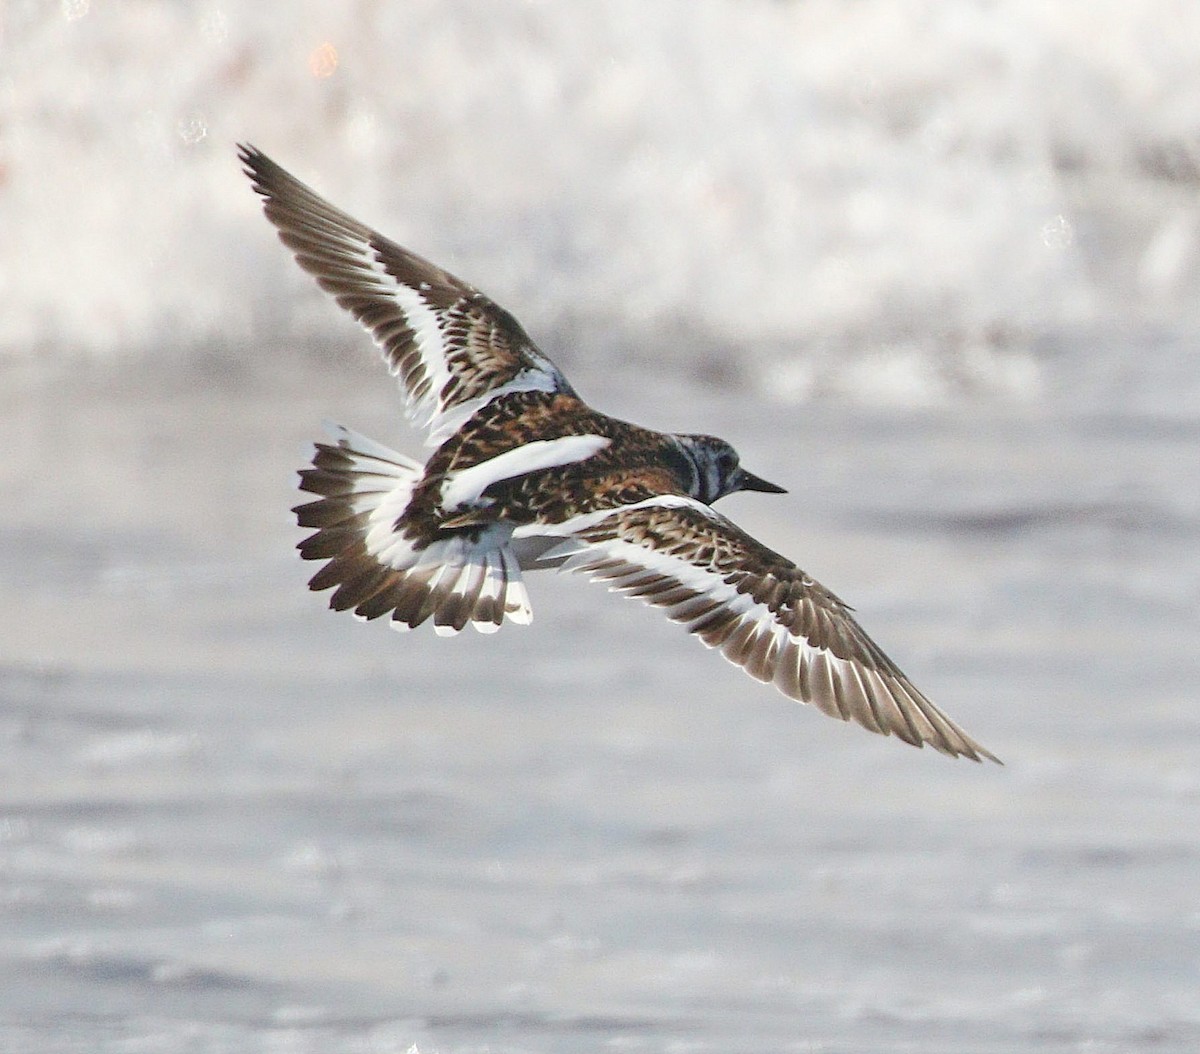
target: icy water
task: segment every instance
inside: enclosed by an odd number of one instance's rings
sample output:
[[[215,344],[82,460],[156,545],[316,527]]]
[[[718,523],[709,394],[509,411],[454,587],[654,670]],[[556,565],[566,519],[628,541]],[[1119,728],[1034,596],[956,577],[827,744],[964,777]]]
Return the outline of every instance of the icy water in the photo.
[[[752,470],[792,486],[787,497],[735,496],[725,510],[854,603],[867,627],[928,692],[1008,764],[1003,768],[956,762],[833,722],[754,683],[654,614],[580,579],[533,578],[534,624],[488,637],[397,633],[327,612],[293,555],[292,472],[326,415],[406,448],[396,395],[369,356],[306,358],[291,349],[259,350],[258,362],[95,368],[9,366],[0,393],[6,440],[1,588],[0,1049],[11,1052],[408,1052],[824,1052],[1195,1051],[1200,1040],[1200,726],[1195,704],[1200,507],[1192,355],[1181,345],[1111,335],[1106,359],[1086,340],[1050,355],[1045,396],[1039,403],[889,414],[841,404],[764,405],[747,392],[684,388],[668,376],[574,377],[605,410],[664,427],[713,430],[735,440]]]

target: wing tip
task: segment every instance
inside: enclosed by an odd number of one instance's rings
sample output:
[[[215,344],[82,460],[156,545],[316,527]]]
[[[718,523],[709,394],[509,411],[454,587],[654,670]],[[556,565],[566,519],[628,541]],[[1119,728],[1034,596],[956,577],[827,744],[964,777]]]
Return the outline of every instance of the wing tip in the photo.
[[[270,192],[265,183],[266,176],[272,170],[280,167],[258,148],[249,142],[238,142],[236,146],[238,159],[242,165],[243,172],[251,181],[253,188],[260,196],[267,197]]]

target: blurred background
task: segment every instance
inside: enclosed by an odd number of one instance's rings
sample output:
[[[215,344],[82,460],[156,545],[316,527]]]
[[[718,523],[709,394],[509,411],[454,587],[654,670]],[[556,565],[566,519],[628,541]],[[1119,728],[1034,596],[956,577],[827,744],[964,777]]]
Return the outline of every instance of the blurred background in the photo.
[[[945,1052],[1194,1051],[1200,1043],[1200,725],[1196,709],[1200,536],[1200,7],[1179,2],[733,0],[362,0],[333,4],[122,0],[5,0],[0,13],[0,483],[0,1048],[17,1052]],[[421,456],[369,341],[303,274],[275,238],[235,161],[235,141],[251,141],[337,204],[474,283],[514,312],[593,404],[651,427],[722,434],[788,496],[735,495],[722,510],[844,596],[882,647],[1007,766],[958,763],[832,722],[757,685],[662,619],[580,580],[533,577],[534,625],[446,640],[330,615],[294,554],[294,474],[326,416]]]

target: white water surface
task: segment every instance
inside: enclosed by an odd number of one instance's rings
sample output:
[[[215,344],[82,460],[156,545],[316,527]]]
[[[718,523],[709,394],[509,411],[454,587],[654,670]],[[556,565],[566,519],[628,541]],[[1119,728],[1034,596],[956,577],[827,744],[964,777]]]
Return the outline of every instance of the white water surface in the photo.
[[[537,333],[609,333],[589,346],[602,362],[664,360],[693,375],[739,376],[762,391],[799,401],[832,393],[889,405],[940,404],[972,393],[1014,399],[1037,397],[1052,342],[1087,328],[1131,324],[1194,334],[1200,317],[1200,154],[1197,147],[1199,6],[1168,0],[974,0],[948,5],[937,0],[657,0],[412,0],[274,5],[244,0],[10,0],[0,10],[0,355],[22,358],[69,355],[108,359],[154,354],[166,342],[190,354],[260,339],[329,340],[340,332],[315,289],[284,258],[261,223],[231,150],[235,141],[252,141],[334,201],[514,305]]]

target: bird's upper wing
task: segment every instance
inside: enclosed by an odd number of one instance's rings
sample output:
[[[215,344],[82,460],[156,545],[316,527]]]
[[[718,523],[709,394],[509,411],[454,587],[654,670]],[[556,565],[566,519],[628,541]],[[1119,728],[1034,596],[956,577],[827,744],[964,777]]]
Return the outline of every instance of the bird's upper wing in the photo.
[[[685,497],[662,496],[606,513],[591,513],[556,527],[567,538],[542,556],[544,561],[609,584],[610,588],[654,605],[760,681],[771,682],[784,694],[844,720],[851,719],[873,732],[896,736],[919,747],[927,743],[947,755],[998,761],[923,695],[857,624],[847,605],[788,560],[767,548],[709,507]]]
[[[466,415],[500,389],[573,392],[565,377],[535,346],[515,318],[469,284],[393,242],[333,206],[253,146],[242,145],[238,152],[256,192],[264,198],[264,211],[302,267],[314,275],[319,283],[371,333],[406,394],[408,414],[415,424],[431,429],[430,442],[437,442]]]

